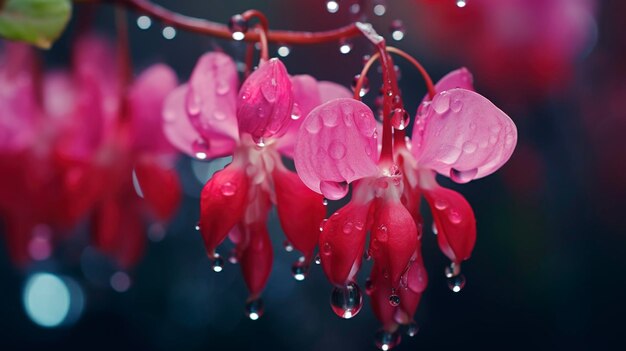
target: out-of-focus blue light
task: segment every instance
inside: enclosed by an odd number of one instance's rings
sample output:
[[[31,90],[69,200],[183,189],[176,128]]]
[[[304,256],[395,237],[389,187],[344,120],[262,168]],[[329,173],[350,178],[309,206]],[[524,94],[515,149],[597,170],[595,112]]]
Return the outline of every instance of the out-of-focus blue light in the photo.
[[[37,273],[29,278],[24,290],[23,299],[24,307],[31,320],[42,327],[56,327],[63,323],[67,316],[70,310],[71,297],[69,288],[63,280],[53,274],[45,273]]]

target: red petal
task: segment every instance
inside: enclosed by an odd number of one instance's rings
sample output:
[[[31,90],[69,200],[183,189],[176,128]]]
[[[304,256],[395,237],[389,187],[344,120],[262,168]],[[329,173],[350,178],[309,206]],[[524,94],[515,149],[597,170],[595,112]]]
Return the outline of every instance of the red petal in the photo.
[[[323,197],[312,191],[304,185],[296,173],[291,172],[283,167],[282,165],[278,165],[273,172],[274,185],[275,189],[278,214],[282,229],[290,242],[295,248],[303,253],[309,262],[320,235],[319,226],[326,213],[326,209],[323,203]]]
[[[243,169],[231,164],[220,171],[214,174],[204,187],[201,194],[201,210],[200,227],[204,240],[207,253],[212,256],[216,248],[225,238],[230,230],[240,221],[244,214],[248,190],[248,179]]]
[[[443,253],[452,261],[457,263],[470,258],[476,239],[476,228],[475,217],[472,208],[462,195],[452,190],[441,187],[433,180],[434,185],[424,190],[424,194],[431,209],[432,214],[437,227],[438,235],[438,244]]]
[[[383,268],[376,264],[374,264],[370,277],[370,281],[371,287],[369,291],[371,301],[372,309],[376,317],[381,323],[386,331],[393,331],[397,326],[394,316],[398,308],[391,305],[388,298],[390,297],[392,288],[389,279],[384,278]]]
[[[325,273],[331,283],[337,286],[345,286],[348,282],[352,281],[358,271],[364,251],[366,233],[368,229],[367,222],[367,218],[371,202],[362,204],[352,201],[333,214],[324,225],[323,230],[320,235],[320,251],[321,263]]]
[[[419,247],[418,236],[418,231],[414,219],[403,205],[398,201],[381,201],[375,213],[371,234],[370,252],[377,264],[385,273],[385,277],[391,280],[391,286],[395,288],[399,286],[401,276],[407,269],[411,258]]]
[[[180,202],[181,194],[181,189],[177,173],[175,169],[159,164],[157,160],[143,159],[136,163],[134,170],[144,198],[156,216],[160,220],[168,220],[174,213],[177,209]]]
[[[271,269],[273,258],[273,253],[271,243],[265,221],[261,222],[256,222],[249,225],[241,225],[240,229],[244,239],[241,243],[237,245],[237,249],[244,279],[250,293],[250,299],[256,299],[260,294],[266,285]]]

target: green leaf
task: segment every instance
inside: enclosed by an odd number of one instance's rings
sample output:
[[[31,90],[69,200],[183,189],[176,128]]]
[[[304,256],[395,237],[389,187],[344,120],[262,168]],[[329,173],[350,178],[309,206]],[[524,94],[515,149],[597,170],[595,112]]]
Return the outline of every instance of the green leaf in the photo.
[[[4,37],[11,40],[24,41],[35,45],[41,48],[49,48],[52,44],[61,34],[70,18],[71,12],[71,0],[0,0],[0,37]]]

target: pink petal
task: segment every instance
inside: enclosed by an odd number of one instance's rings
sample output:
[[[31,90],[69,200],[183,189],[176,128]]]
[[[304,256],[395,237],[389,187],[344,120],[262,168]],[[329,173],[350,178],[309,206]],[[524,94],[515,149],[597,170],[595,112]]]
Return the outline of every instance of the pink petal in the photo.
[[[308,261],[312,258],[312,254],[314,249],[317,244],[320,232],[318,227],[326,214],[326,208],[323,204],[323,199],[321,195],[313,192],[304,185],[296,173],[290,171],[279,165],[273,171],[274,188],[276,196],[277,211],[282,228],[290,243],[298,250],[302,252]]]
[[[141,159],[135,164],[134,171],[143,195],[144,200],[147,202],[157,219],[162,220],[169,220],[178,208],[181,198],[181,187],[177,173],[173,166],[163,165],[161,160],[147,159]]]
[[[403,205],[399,202],[381,200],[374,215],[374,222],[372,226],[369,251],[376,263],[384,272],[386,279],[390,279],[392,288],[398,288],[400,284],[400,278],[406,271],[409,265],[411,258],[419,247],[418,237],[419,233],[413,218]]]
[[[321,264],[328,279],[332,284],[342,287],[354,280],[360,266],[364,250],[366,234],[369,227],[367,222],[370,202],[362,204],[352,201],[329,217],[326,223],[319,226],[322,231],[319,239]]]
[[[364,103],[351,99],[336,99],[320,105],[308,114],[299,133],[294,160],[299,176],[308,187],[330,199],[339,199],[346,195],[348,188],[347,184],[355,180],[378,174],[377,160],[378,156],[377,145],[376,122],[372,112]]]
[[[235,63],[228,55],[220,52],[211,52],[204,55],[198,60],[188,83],[188,89],[185,102],[186,109],[189,119],[196,130],[213,146],[213,138],[223,139],[229,138],[237,141],[236,101],[238,82],[238,75]]]
[[[430,207],[438,232],[437,237],[439,246],[442,252],[452,261],[457,263],[470,258],[476,239],[476,226],[474,213],[471,207],[462,195],[452,190],[441,187],[434,181],[434,175],[431,175],[432,178],[428,187],[423,189],[425,197]]]
[[[249,133],[256,142],[262,141],[263,139],[275,136],[280,136],[285,133],[290,123],[294,97],[292,90],[292,84],[284,64],[279,59],[272,59],[264,63],[246,79],[241,87],[237,103],[237,116],[240,133]]]
[[[214,254],[215,248],[223,241],[230,231],[243,217],[246,206],[248,190],[248,178],[244,170],[233,162],[222,170],[214,174],[204,187],[201,194],[201,208],[200,229],[203,236],[207,253],[211,258]]]
[[[435,91],[440,92],[456,88],[460,88],[468,90],[474,91],[473,82],[473,77],[471,73],[467,68],[463,67],[456,70],[452,71],[446,75],[437,82],[435,86]]]
[[[260,295],[266,284],[270,274],[273,260],[273,253],[271,243],[265,221],[260,222],[255,222],[249,225],[241,225],[240,229],[245,240],[241,243],[237,245],[238,258],[240,263],[244,279],[250,293],[249,299],[255,299]]]
[[[236,143],[231,136],[227,136],[220,133],[213,134],[209,141],[205,141],[195,128],[192,126],[185,108],[185,98],[188,89],[188,85],[184,84],[175,89],[166,99],[164,104],[163,117],[164,121],[163,128],[164,133],[170,143],[183,152],[194,157],[211,159],[232,154]]]
[[[318,81],[318,87],[321,100],[322,103],[332,100],[340,98],[350,98],[353,96],[352,92],[343,86],[339,84],[333,82],[327,81]]]
[[[514,123],[508,116],[484,97],[474,92],[463,89],[451,89],[437,94],[430,105],[421,108],[413,133],[413,146],[412,151],[418,161],[420,168],[429,168],[449,177],[456,182],[463,183],[486,176],[494,172],[504,164],[510,157],[515,147],[517,139],[517,131]]]
[[[156,153],[172,153],[173,149],[171,145],[165,137],[162,127],[162,114],[165,98],[177,87],[177,80],[176,75],[170,67],[162,64],[158,64],[152,66],[142,73],[135,81],[129,89],[128,100],[130,111],[130,119],[132,131],[134,149],[139,152]]]

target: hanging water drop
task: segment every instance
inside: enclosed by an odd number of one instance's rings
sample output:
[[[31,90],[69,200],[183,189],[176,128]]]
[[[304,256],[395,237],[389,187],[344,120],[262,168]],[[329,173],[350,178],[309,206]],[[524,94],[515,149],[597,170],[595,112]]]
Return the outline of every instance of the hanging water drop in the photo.
[[[329,205],[328,204],[328,199],[324,198],[323,199],[322,204],[325,206]]]
[[[199,223],[197,223],[194,228],[195,228],[196,231],[199,231],[201,228]]]
[[[418,333],[419,329],[419,328],[416,322],[414,321],[412,321],[407,327],[407,328],[406,332],[409,337],[413,337]]]
[[[236,250],[232,250],[229,255],[228,260],[231,264],[237,264],[238,262],[237,254]]]
[[[291,49],[289,46],[285,45],[280,45],[277,50],[277,54],[282,57],[286,57],[291,53]]]
[[[408,126],[410,119],[409,113],[404,109],[402,108],[395,108],[391,113],[390,118],[392,127],[399,130],[403,130]]]
[[[151,27],[152,23],[152,21],[150,17],[144,15],[137,17],[137,25],[140,29],[145,30],[149,29]]]
[[[351,52],[353,47],[353,45],[349,40],[343,39],[340,41],[339,52],[343,54],[347,54]]]
[[[331,200],[338,200],[344,197],[348,192],[349,188],[347,182],[322,181],[320,184],[320,190],[325,197]]]
[[[432,225],[432,231],[434,235],[437,235],[438,234],[438,230],[437,227],[436,222],[433,222]]]
[[[321,257],[318,255],[316,255],[314,261],[316,265],[320,265],[321,263]]]
[[[394,40],[399,41],[403,39],[405,35],[405,28],[402,21],[398,19],[392,21],[390,26],[390,30],[391,36]]]
[[[362,83],[359,92],[359,96],[362,97],[366,95],[369,91],[369,80],[366,76],[362,78]],[[358,82],[361,78],[360,74],[358,74],[354,76],[351,86],[353,93],[357,87]]]
[[[385,1],[383,0],[376,0],[373,9],[374,14],[378,16],[382,16],[386,13],[387,9],[385,5]]]
[[[207,157],[207,155],[209,148],[208,144],[203,140],[197,140],[193,142],[192,146],[192,150],[196,158],[200,160],[205,160]]]
[[[445,269],[444,271],[446,278],[451,278],[460,274],[461,272],[461,265],[462,264],[458,263],[451,262]]]
[[[393,294],[389,296],[389,301],[390,305],[395,307],[399,305],[400,303],[400,297],[394,293],[391,293]]]
[[[303,281],[306,277],[308,269],[308,267],[302,262],[298,261],[293,264],[291,270],[293,276],[295,280],[299,281]]]
[[[169,40],[173,39],[176,35],[176,29],[170,26],[167,26],[162,29],[162,35],[165,39]]]
[[[454,292],[460,292],[464,287],[466,283],[466,279],[464,275],[463,274],[459,274],[457,275],[447,279],[447,283],[449,288]]]
[[[451,179],[457,183],[464,184],[462,183],[467,183],[475,178],[478,172],[478,169],[476,168],[471,169],[467,170],[459,170],[451,167],[450,172],[450,179]]]
[[[326,2],[326,8],[328,12],[332,14],[337,13],[339,9],[339,5],[338,0],[330,0]]]
[[[229,22],[228,27],[232,34],[233,39],[238,41],[243,40],[248,29],[248,23],[246,19],[240,14],[235,14],[237,15],[232,16]]]
[[[359,286],[355,282],[350,282],[344,287],[335,287],[332,292],[331,297],[331,307],[335,314],[344,319],[349,319],[358,314],[362,307],[363,303],[362,297]]]
[[[218,255],[216,254],[211,265],[214,272],[220,272],[223,270],[224,262],[222,258]]]
[[[323,219],[320,223],[319,230],[322,231],[323,231],[325,225],[328,220],[329,219]],[[326,204],[328,203],[326,199],[323,200],[326,200]]]
[[[263,302],[261,298],[257,298],[259,299],[252,300],[248,302],[247,303],[245,307],[247,316],[251,320],[258,320],[263,314],[264,310],[264,306]]]
[[[456,6],[460,8],[464,8],[467,4],[467,0],[456,0]]]
[[[378,349],[385,351],[392,349],[400,343],[401,339],[400,333],[398,331],[394,332],[388,332],[382,329],[375,333],[375,344]]]
[[[286,240],[283,242],[283,246],[286,252],[291,252],[295,249],[294,248],[290,242]]]

